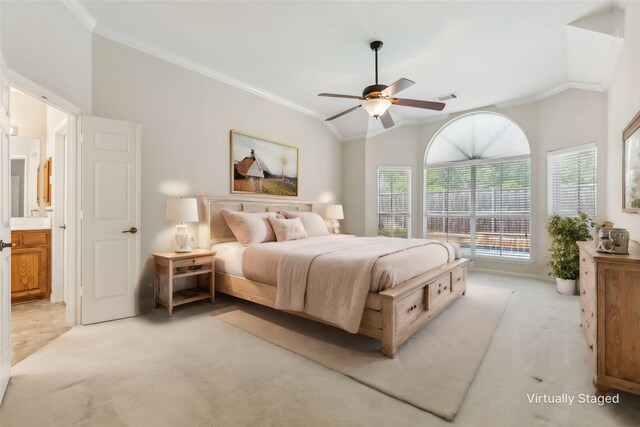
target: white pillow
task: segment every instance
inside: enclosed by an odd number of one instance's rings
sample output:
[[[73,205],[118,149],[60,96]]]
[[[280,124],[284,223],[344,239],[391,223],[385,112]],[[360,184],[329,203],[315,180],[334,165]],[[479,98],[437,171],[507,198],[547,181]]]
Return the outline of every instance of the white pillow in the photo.
[[[229,227],[238,241],[245,245],[267,242],[276,240],[274,232],[267,218],[276,218],[276,212],[266,212],[252,213],[232,211],[227,209],[222,209],[221,213]]]
[[[304,239],[308,237],[300,218],[284,219],[270,218],[268,219],[275,234],[278,242],[288,241],[293,240]]]
[[[327,228],[323,218],[318,214],[313,212],[284,211],[286,212],[279,212],[289,219],[294,218],[300,218],[301,221],[308,236],[309,237],[321,236],[330,234]]]

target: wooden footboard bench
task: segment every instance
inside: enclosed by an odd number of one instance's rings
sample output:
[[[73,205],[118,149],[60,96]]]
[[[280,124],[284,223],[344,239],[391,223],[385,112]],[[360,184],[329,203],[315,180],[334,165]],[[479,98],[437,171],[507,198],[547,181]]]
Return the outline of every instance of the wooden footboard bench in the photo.
[[[458,259],[379,293],[382,300],[381,311],[365,307],[358,333],[382,341],[381,353],[392,359],[400,345],[460,296],[466,292],[467,265],[470,261],[466,259]],[[220,292],[270,307],[275,309],[276,287],[271,285],[249,280],[242,277],[216,272],[215,287],[216,292]],[[320,322],[327,323],[302,313],[294,312],[293,314]]]

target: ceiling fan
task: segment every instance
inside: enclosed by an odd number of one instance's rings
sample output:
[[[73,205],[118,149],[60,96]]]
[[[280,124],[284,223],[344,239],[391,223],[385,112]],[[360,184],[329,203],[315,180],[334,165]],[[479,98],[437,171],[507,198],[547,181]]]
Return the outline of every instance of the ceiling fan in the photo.
[[[394,123],[388,110],[392,104],[411,107],[441,111],[445,108],[445,104],[440,102],[427,101],[399,98],[392,98],[393,95],[412,86],[416,83],[406,78],[401,78],[389,86],[383,85],[378,83],[378,52],[384,44],[380,41],[374,41],[370,43],[370,47],[375,53],[375,84],[366,87],[363,91],[362,96],[345,95],[339,94],[321,93],[317,96],[355,99],[365,101],[360,105],[356,106],[326,119],[326,121],[330,121],[340,117],[362,107],[374,118],[380,119],[385,129],[393,127]]]

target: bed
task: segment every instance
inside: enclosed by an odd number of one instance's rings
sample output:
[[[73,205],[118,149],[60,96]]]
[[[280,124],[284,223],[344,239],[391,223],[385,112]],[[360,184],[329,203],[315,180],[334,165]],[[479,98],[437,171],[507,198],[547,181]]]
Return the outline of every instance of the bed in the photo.
[[[284,285],[278,288],[278,270],[284,269],[282,261],[293,252],[297,254],[338,247],[340,254],[362,252],[357,248],[364,243],[369,249],[385,243],[384,238],[363,238],[333,235],[316,237],[291,242],[263,243],[246,247],[237,242],[222,215],[222,209],[241,212],[271,212],[290,211],[311,212],[314,204],[306,202],[271,200],[249,200],[204,196],[198,196],[201,221],[199,225],[200,247],[211,247],[216,253],[215,291],[219,292],[325,323],[374,338],[382,342],[381,351],[383,355],[393,358],[401,344],[453,302],[466,291],[467,268],[470,261],[451,254],[452,248],[442,242],[399,239],[396,244],[408,248],[379,258],[370,270],[370,275],[366,279],[366,298],[362,298],[364,307],[356,307],[353,311],[358,314],[355,328],[308,310],[290,310],[277,303],[279,290],[281,302]],[[326,253],[325,267],[334,261],[332,253]],[[317,261],[325,258],[314,258],[313,265],[320,269],[322,264]]]

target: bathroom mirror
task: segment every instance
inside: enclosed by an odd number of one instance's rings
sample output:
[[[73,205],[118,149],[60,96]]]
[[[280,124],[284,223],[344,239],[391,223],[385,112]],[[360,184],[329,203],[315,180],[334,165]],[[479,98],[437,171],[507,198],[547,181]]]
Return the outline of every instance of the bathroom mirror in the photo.
[[[38,181],[38,167],[40,163],[40,142],[38,139],[15,136],[10,136],[11,179],[11,217],[25,217],[38,216],[38,193],[37,189]]]

